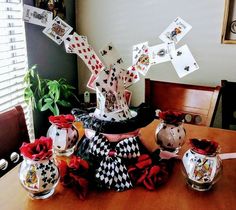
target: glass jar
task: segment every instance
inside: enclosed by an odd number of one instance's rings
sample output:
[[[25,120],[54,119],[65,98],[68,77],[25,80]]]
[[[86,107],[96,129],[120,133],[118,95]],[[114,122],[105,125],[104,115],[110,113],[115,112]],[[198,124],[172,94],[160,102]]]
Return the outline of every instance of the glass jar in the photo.
[[[28,191],[29,195],[32,199],[45,199],[53,195],[55,188],[57,185],[60,177],[58,168],[55,164],[53,159],[51,158],[47,158],[49,159],[35,161],[25,157],[20,165],[20,166],[18,174],[20,182],[24,188]]]
[[[180,122],[176,124],[170,124],[166,123],[163,121],[162,120],[158,126],[157,126],[155,134],[156,142],[160,147],[161,150],[166,150],[171,152],[178,153],[179,150],[184,143],[185,141],[186,132],[183,126],[183,124],[184,123]]]
[[[49,129],[47,135],[47,136],[52,138],[53,142],[53,151],[56,155],[61,156],[69,156],[74,153],[75,148],[78,142],[79,133],[72,123],[70,127],[62,128],[64,127],[58,127],[57,125],[53,124],[52,124]]]
[[[201,154],[193,148],[187,150],[184,155],[182,159],[183,165],[183,172],[186,179],[187,184],[192,188],[199,191],[206,191],[212,188],[212,187],[219,179],[222,172],[222,162],[217,152],[210,154]]]

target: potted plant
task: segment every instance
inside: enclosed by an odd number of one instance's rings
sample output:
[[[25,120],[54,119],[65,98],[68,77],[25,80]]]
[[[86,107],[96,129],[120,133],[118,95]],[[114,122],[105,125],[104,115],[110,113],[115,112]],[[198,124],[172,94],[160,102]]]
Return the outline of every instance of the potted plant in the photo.
[[[61,78],[58,80],[50,80],[48,79],[40,78],[39,74],[35,71],[37,67],[37,65],[33,65],[27,72],[25,75],[24,80],[26,86],[24,92],[24,98],[26,102],[26,103],[31,105],[33,109],[35,108],[40,111],[44,111],[49,110],[54,114],[52,115],[59,115],[60,113],[60,108],[63,107],[71,107],[71,101],[73,96],[78,102],[78,100],[74,93],[73,94],[74,87],[68,84],[68,83],[65,78]]]

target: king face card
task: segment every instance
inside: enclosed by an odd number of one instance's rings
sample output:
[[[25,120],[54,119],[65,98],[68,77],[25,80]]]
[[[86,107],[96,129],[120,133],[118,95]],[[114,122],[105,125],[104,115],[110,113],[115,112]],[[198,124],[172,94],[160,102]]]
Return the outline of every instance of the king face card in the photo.
[[[175,51],[173,55],[173,59],[171,59],[171,61],[179,77],[181,78],[189,74],[198,69],[199,69],[199,67],[197,63],[191,53],[187,45],[184,45]]]
[[[44,34],[46,35],[55,42],[59,45],[66,39],[69,34],[69,33],[74,29],[70,26],[60,18],[58,16],[54,18],[50,25],[47,25],[47,26],[43,31]]]
[[[174,41],[176,43],[177,43],[191,30],[192,26],[179,17],[177,17],[167,28],[167,29],[163,31],[159,37],[163,42],[167,42]]]
[[[45,27],[51,23],[53,16],[52,12],[45,10],[34,7],[27,5],[24,4],[23,11],[23,20],[26,22],[37,25],[43,26]]]

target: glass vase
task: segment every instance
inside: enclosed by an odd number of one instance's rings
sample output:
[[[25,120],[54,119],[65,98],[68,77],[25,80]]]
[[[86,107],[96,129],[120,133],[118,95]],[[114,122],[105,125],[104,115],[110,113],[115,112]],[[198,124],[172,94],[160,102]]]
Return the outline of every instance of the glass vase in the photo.
[[[182,160],[183,164],[183,172],[186,179],[187,184],[192,188],[198,191],[206,191],[212,188],[212,187],[219,179],[223,168],[222,167],[222,162],[218,154],[216,153],[210,155],[206,155],[200,154],[196,151],[192,149],[188,149],[185,153]]]
[[[62,156],[69,156],[74,153],[75,148],[78,142],[79,133],[78,132],[76,128],[72,125],[70,127],[66,128],[61,128],[54,124],[52,124],[49,129],[47,135],[47,136],[52,138],[53,142],[53,151],[55,155]]]
[[[183,126],[183,124],[184,123],[180,122],[176,124],[170,124],[163,121],[162,120],[158,126],[157,126],[155,134],[156,142],[160,147],[161,150],[166,150],[171,152],[178,153],[179,150],[184,143],[185,141],[186,132]]]
[[[18,174],[20,182],[24,188],[28,191],[29,195],[32,199],[45,199],[53,195],[55,188],[57,185],[60,177],[58,168],[54,162],[55,161],[51,158],[47,158],[49,159],[35,161],[25,157],[20,165],[20,166]]]

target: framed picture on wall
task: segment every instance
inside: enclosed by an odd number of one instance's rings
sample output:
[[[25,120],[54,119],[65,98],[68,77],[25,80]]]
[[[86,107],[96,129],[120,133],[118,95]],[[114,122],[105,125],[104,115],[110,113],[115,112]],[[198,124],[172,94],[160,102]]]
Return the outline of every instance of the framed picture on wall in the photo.
[[[53,13],[53,17],[54,19],[57,15],[58,16],[62,19],[65,19],[66,17],[66,9],[65,5],[64,0],[34,0],[34,3],[35,7],[36,7],[50,11],[54,12]]]
[[[225,0],[225,4],[223,22],[222,28],[221,43],[226,44],[236,44],[236,0]]]

